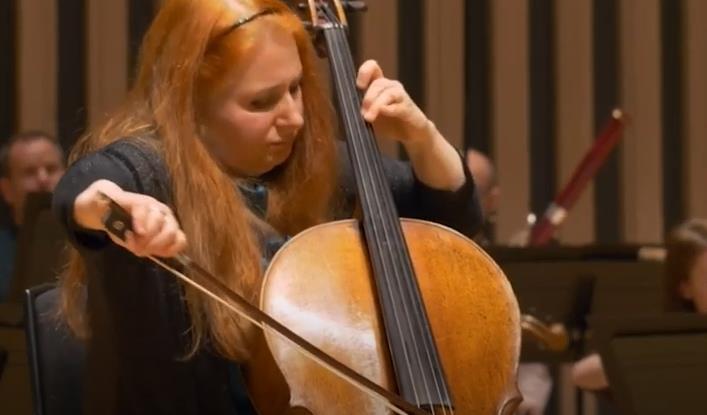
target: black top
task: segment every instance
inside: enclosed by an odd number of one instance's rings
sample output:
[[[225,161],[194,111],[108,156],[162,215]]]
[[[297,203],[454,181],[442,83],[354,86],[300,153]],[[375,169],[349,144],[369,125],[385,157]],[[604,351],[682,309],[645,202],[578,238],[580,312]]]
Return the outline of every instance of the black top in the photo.
[[[175,278],[146,259],[139,258],[111,242],[104,233],[83,229],[74,222],[72,209],[75,198],[93,182],[100,179],[110,180],[126,191],[144,193],[169,205],[168,175],[161,159],[154,151],[134,140],[123,139],[81,159],[71,166],[55,189],[54,210],[67,229],[71,242],[77,247],[86,263],[88,276],[87,306],[92,334],[87,345],[87,368],[85,388],[87,414],[237,414],[229,388],[229,364],[206,345],[191,359],[183,361],[184,353],[190,343],[186,333],[189,326],[189,319],[180,295],[181,287]],[[468,172],[466,184],[456,192],[441,191],[429,188],[416,179],[408,163],[386,159],[385,168],[401,216],[425,219],[448,225],[471,237],[481,224],[481,213],[472,179]],[[340,188],[347,206],[353,201],[353,179],[346,152],[341,145],[342,153]],[[253,193],[245,191],[252,206],[259,204]]]
[[[7,300],[10,291],[14,269],[14,265],[16,249],[17,231],[14,225],[0,227],[0,302],[3,302]]]

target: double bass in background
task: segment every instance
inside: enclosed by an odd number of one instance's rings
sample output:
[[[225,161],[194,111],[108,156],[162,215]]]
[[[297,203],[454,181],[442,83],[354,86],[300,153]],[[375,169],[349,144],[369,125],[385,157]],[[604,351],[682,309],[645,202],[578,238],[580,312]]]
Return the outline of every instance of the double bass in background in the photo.
[[[398,218],[372,129],[360,115],[361,101],[355,82],[355,68],[347,40],[345,9],[360,7],[362,2],[332,2],[309,0],[304,10],[316,38],[325,42],[343,129],[346,136],[361,207],[362,221],[347,220],[318,225],[295,236],[276,254],[265,273],[258,310],[184,255],[175,258],[188,274],[199,276],[198,283],[180,272],[170,260],[151,258],[174,274],[262,327],[264,335],[247,365],[247,381],[252,400],[259,413],[368,414],[392,413],[488,415],[513,413],[520,400],[515,380],[520,344],[520,318],[517,302],[504,274],[488,255],[469,239],[454,231],[436,223]],[[114,202],[105,221],[107,230],[119,237],[123,236],[131,220]]]

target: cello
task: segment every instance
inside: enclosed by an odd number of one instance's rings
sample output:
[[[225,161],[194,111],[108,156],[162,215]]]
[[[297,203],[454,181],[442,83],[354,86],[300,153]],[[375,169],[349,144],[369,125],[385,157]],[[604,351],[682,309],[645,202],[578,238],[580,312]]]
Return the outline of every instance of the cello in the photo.
[[[252,356],[246,364],[246,376],[252,402],[262,415],[289,413],[337,414],[426,414],[503,415],[513,413],[521,400],[515,382],[520,342],[519,309],[509,283],[495,262],[468,238],[442,225],[398,217],[371,126],[360,115],[361,99],[355,84],[355,68],[346,37],[346,19],[342,2],[308,0],[309,25],[326,44],[333,82],[356,182],[362,219],[332,222],[316,226],[293,237],[274,256],[264,276],[259,307],[252,306],[183,254],[174,261],[151,258],[170,272],[264,328],[261,336],[254,339]],[[105,223],[108,231],[120,237],[131,222],[113,202]]]

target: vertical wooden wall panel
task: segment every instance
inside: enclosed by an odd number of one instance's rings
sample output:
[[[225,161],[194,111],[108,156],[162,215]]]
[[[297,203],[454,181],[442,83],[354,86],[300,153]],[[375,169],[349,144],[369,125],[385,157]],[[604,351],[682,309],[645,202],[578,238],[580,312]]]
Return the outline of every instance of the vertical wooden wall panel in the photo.
[[[7,0],[0,3],[0,49],[4,55],[3,63],[0,66],[0,143],[4,142],[15,130],[17,121],[17,87],[16,83],[17,71],[17,4],[18,0]]]
[[[707,48],[705,43],[707,39],[707,2],[700,0],[686,0],[683,8],[686,40],[685,51],[685,90],[684,94],[685,122],[685,152],[684,159],[686,163],[685,177],[687,193],[687,216],[707,218],[707,58]]]
[[[442,133],[456,148],[461,149],[464,145],[464,128],[463,124],[464,104],[464,0],[427,0],[425,4],[426,16],[425,54],[426,80],[426,107],[428,116]]]
[[[88,67],[88,119],[90,127],[94,127],[99,123],[124,100],[127,91],[128,67],[128,26],[127,22],[128,12],[126,0],[113,0],[109,1],[88,1],[88,48],[89,52]]]
[[[621,9],[622,96],[623,108],[630,118],[623,141],[622,166],[623,224],[624,240],[628,242],[659,242],[663,240],[661,142],[661,68],[659,0],[621,0]]]
[[[86,63],[88,53],[86,12],[88,0],[62,0],[58,13],[58,49],[59,53],[58,72],[58,97],[57,106],[59,139],[66,150],[69,150],[77,138],[85,132],[87,121],[87,67]]]
[[[361,60],[375,59],[381,66],[387,78],[398,79],[399,75],[398,66],[398,54],[393,52],[397,50],[398,40],[398,23],[397,14],[398,0],[379,0],[368,4],[368,11],[356,17],[360,23],[358,34],[359,50]],[[379,144],[383,152],[389,156],[396,157],[398,153],[398,146],[396,142],[387,139],[379,138]]]
[[[556,69],[555,26],[554,17],[556,0],[529,0],[528,5],[528,26],[529,60],[528,64],[529,78],[529,142],[530,172],[528,183],[530,187],[530,211],[541,216],[555,196],[557,187],[556,148]]]
[[[661,62],[661,129],[662,203],[663,229],[665,234],[685,218],[686,189],[683,173],[686,164],[684,158],[684,97],[684,64],[683,53],[684,49],[683,2],[672,0],[661,0],[660,4]]]
[[[56,40],[57,28],[57,10],[58,2],[50,0],[21,0],[18,4],[18,64],[17,72],[19,80],[18,97],[19,117],[18,130],[37,129],[44,130],[52,134],[57,134],[56,104],[57,80],[57,44]]]
[[[135,69],[139,54],[139,50],[144,35],[149,27],[156,12],[158,6],[156,0],[128,0],[127,6],[128,26],[128,58],[127,62],[128,66],[128,79],[133,80],[135,76]]]
[[[557,159],[558,173],[557,183],[560,188],[565,185],[586,151],[591,147],[593,140],[593,88],[592,65],[592,0],[573,0],[556,2],[556,85],[557,96],[556,115]],[[594,241],[594,220],[593,197],[594,185],[590,184],[572,210],[560,233],[561,242],[575,244],[588,243]]]
[[[493,145],[497,167],[499,184],[502,192],[497,225],[497,242],[502,243],[507,242],[514,234],[526,227],[526,219],[529,207],[529,197],[528,108],[528,74],[527,70],[528,54],[527,34],[528,30],[528,12],[527,3],[514,0],[494,0],[491,5],[492,45],[491,67],[493,72],[492,91],[493,112],[492,125],[494,140]]]
[[[603,130],[612,113],[620,104],[620,15],[620,3],[615,0],[593,0],[592,11],[593,88],[594,112],[593,133],[595,137]],[[595,232],[597,243],[620,243],[623,233],[621,227],[622,215],[616,212],[621,212],[620,164],[623,145],[619,144],[618,148],[609,156],[593,180],[594,189]]]
[[[490,126],[491,122],[491,101],[490,97],[492,73],[490,66],[490,50],[491,46],[490,27],[490,4],[493,0],[477,0],[466,2],[464,6],[465,22],[464,68],[465,76],[465,97],[464,120],[465,147],[475,148],[488,155],[493,154]]]

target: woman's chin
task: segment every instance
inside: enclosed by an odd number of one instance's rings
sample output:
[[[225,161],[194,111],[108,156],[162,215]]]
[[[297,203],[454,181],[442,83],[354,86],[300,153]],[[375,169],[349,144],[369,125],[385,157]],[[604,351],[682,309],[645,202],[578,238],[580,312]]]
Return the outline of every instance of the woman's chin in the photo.
[[[238,168],[234,166],[228,166],[227,168],[230,174],[234,176],[247,177],[259,177],[268,175],[272,172],[277,170],[279,171],[285,165],[291,156],[292,150],[291,148],[269,152],[257,165],[253,163],[247,168]]]
[[[292,151],[292,145],[285,146],[279,146],[273,149],[268,156],[267,160],[270,169],[274,168],[284,163],[288,160],[291,155]]]

